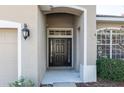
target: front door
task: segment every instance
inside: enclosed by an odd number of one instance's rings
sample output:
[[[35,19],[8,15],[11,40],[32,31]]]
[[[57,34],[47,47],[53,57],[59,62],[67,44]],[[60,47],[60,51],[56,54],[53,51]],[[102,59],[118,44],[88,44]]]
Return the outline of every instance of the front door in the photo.
[[[60,67],[71,66],[72,64],[72,39],[70,38],[49,38],[49,66],[52,67]]]

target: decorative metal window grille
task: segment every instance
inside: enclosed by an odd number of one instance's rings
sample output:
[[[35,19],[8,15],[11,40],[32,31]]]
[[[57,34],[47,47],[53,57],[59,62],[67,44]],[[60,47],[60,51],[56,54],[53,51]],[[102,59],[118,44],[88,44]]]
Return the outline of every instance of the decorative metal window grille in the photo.
[[[97,58],[104,57],[115,59],[123,59],[124,61],[124,30],[118,29],[105,29],[103,30],[99,30],[97,33]]]

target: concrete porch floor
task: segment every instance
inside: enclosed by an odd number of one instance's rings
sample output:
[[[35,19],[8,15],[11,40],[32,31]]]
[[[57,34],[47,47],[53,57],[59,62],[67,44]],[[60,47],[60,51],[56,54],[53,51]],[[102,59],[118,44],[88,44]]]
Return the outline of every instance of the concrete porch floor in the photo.
[[[62,83],[67,82],[65,83],[69,82],[68,83],[74,82],[72,83],[76,82],[74,83],[79,82],[81,82],[79,72],[77,72],[74,70],[59,70],[55,69],[57,70],[47,70],[43,79],[41,83],[44,84],[49,84]]]

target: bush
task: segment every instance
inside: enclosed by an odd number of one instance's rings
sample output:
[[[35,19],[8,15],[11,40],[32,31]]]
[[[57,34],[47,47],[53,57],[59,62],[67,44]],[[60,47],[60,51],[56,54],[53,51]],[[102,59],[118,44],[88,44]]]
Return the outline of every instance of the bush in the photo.
[[[34,84],[33,81],[26,79],[22,77],[21,78],[21,79],[15,81],[9,84],[10,87],[32,87],[36,84]]]
[[[102,59],[98,59],[97,62],[97,74],[99,78],[100,76],[100,78],[114,81],[124,81],[124,61],[122,60],[118,60],[112,59],[100,58]]]

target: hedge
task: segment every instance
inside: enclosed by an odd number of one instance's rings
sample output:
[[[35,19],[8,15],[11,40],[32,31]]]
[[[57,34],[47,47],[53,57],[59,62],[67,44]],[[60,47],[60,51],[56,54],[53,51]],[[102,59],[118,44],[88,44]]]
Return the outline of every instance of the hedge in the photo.
[[[124,61],[122,60],[109,59],[101,58],[102,59],[98,59],[97,62],[97,76],[101,78],[106,80],[119,81],[124,81]]]

